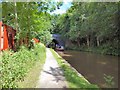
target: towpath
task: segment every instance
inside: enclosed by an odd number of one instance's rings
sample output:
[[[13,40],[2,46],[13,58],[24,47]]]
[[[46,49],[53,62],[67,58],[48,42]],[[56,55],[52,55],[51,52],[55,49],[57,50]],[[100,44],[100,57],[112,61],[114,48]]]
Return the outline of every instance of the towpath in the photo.
[[[68,87],[67,83],[63,74],[63,72],[59,66],[57,62],[49,49],[48,47],[46,50],[46,59],[45,63],[43,67],[43,69],[40,75],[38,83],[36,87],[37,88],[63,88],[63,89]]]

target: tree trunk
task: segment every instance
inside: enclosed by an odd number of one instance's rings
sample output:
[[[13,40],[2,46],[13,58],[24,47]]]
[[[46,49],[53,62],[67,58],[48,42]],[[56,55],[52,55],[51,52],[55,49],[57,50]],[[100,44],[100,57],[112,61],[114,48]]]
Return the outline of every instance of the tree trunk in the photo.
[[[14,0],[15,4],[14,2],[15,9],[14,7],[15,17],[15,26],[16,32],[18,30],[18,26],[17,17],[17,11],[16,6],[17,8],[16,0]]]
[[[88,37],[87,35],[87,45],[89,48],[90,44],[89,35]]]
[[[79,37],[78,39],[77,37],[77,41],[79,48],[80,46]]]
[[[97,36],[97,46],[101,45],[100,44],[99,38]]]
[[[28,18],[27,16],[28,22],[28,33],[26,38],[28,39],[27,45],[29,48],[30,44],[30,38],[31,40],[30,35],[30,21],[29,8],[29,3],[27,3],[28,13]]]
[[[16,0],[14,0],[14,7],[15,19],[15,24],[16,36],[18,31],[18,27],[17,14],[17,7],[16,9],[17,5]],[[19,41],[16,39],[14,39],[15,43],[15,48],[14,46],[15,50],[16,52],[16,49],[19,45]]]

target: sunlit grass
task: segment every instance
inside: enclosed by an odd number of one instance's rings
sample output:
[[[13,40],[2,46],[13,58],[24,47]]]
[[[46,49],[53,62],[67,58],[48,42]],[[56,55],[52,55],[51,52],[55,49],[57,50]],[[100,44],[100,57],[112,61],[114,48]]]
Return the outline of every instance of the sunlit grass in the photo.
[[[36,63],[30,71],[26,76],[24,79],[24,81],[20,82],[18,82],[18,87],[21,88],[35,88],[37,84],[38,79],[39,81],[39,76],[43,66],[44,62],[42,61],[43,62],[38,61],[40,62],[36,62]]]
[[[91,84],[82,76],[81,76],[73,69],[72,68],[68,63],[66,63],[64,59],[56,54],[56,53],[52,48],[51,50],[58,63],[63,70],[64,72],[64,74],[69,86],[69,88],[82,88],[82,90],[85,89],[89,89],[89,90],[94,88],[96,90],[100,88],[96,85],[92,84]]]
[[[0,70],[1,72],[2,66],[2,52],[0,50]],[[0,72],[0,89],[2,88],[1,83],[2,83],[1,80],[2,77],[1,76],[2,76]]]
[[[21,88],[35,88],[39,79],[40,73],[42,69],[45,62],[46,56],[46,51],[45,53],[42,49],[39,53],[42,53],[38,55],[41,55],[38,57],[41,57],[40,60],[39,60],[35,63],[31,69],[24,78],[24,80],[20,82],[18,82],[18,87]],[[43,44],[40,44],[41,46],[45,48]]]
[[[0,66],[0,70],[2,73],[0,77],[3,77],[1,78],[0,79],[0,87],[5,88],[19,88],[17,87],[22,88],[35,88],[39,75],[39,74],[42,69],[42,67],[45,61],[46,55],[46,47],[40,44],[35,44],[33,48],[29,49],[23,46],[21,46],[20,50],[18,52],[6,51],[3,52],[2,61],[2,69]],[[1,62],[1,58],[0,60]]]

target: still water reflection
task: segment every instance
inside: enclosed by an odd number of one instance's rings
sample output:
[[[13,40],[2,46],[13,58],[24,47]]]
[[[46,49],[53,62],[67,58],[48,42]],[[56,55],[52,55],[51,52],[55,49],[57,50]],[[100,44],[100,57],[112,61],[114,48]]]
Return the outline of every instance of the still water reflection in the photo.
[[[115,85],[111,87],[116,88],[118,87],[118,58],[117,56],[103,55],[90,53],[86,52],[72,51],[66,51],[62,52],[57,52],[66,60],[80,73],[90,82],[94,84],[96,84],[102,88],[107,88],[109,87],[105,84],[106,82],[104,78],[104,74],[109,75],[115,78],[113,78],[113,82],[115,83]]]

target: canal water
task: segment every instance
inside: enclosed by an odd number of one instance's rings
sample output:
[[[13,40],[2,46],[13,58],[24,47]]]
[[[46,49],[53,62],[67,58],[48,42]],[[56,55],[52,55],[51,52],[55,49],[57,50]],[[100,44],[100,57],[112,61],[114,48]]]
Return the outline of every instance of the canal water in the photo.
[[[97,84],[99,87],[104,88],[109,88],[109,87],[105,79],[104,80],[105,75],[103,74],[106,74],[108,76],[113,77],[112,82],[116,83],[110,87],[114,88],[118,88],[118,57],[116,56],[105,55],[95,54],[87,52],[72,51],[68,51],[60,52],[61,51],[57,52],[66,60],[68,60],[66,61],[72,65],[70,66],[72,66],[87,79],[90,83]]]

